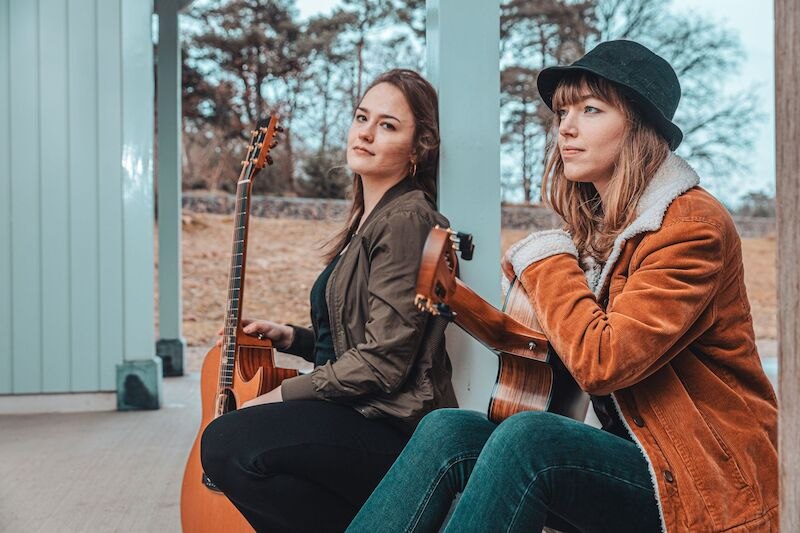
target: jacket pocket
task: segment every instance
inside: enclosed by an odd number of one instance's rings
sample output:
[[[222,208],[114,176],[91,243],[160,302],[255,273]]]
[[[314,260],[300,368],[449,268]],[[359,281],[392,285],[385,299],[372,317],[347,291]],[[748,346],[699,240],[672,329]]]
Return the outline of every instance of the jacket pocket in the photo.
[[[737,458],[731,449],[727,444],[718,431],[701,409],[698,408],[698,412],[704,423],[715,440],[723,454],[731,464],[733,477],[737,484],[741,488],[748,488],[752,485],[747,479],[740,467]]]
[[[648,402],[676,453],[671,461],[681,463],[691,482],[691,489],[683,492],[694,492],[700,499],[686,503],[697,511],[704,507],[715,531],[751,519],[759,512],[760,506],[752,488],[745,478],[732,450],[719,431],[709,423],[712,417],[705,416],[700,405],[691,398],[681,380],[668,366],[653,376],[657,376],[653,383],[659,394],[649,393]],[[701,507],[696,506],[701,501]]]

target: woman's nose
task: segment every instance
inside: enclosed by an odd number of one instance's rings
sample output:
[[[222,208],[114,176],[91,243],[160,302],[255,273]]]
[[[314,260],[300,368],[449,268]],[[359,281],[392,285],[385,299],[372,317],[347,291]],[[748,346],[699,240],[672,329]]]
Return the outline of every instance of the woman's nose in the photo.
[[[567,113],[561,117],[559,125],[559,133],[566,136],[574,136],[577,132],[575,121],[572,116],[572,113]]]
[[[358,131],[358,138],[366,142],[372,142],[374,137],[371,127],[369,125],[365,125]]]

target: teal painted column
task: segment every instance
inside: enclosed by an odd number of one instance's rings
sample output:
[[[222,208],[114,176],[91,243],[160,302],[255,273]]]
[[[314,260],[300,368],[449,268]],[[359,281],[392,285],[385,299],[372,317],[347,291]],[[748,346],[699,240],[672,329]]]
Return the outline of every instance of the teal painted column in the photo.
[[[181,217],[181,49],[179,29],[179,10],[182,4],[181,0],[157,0],[156,8],[159,21],[159,31],[157,65],[157,119],[158,143],[157,164],[158,186],[158,227],[159,243],[158,247],[159,311],[159,339],[156,345],[156,353],[162,359],[164,376],[183,376],[185,341],[182,336]]]
[[[154,319],[153,300],[154,296],[153,217],[153,132],[154,90],[151,18],[153,5],[151,1],[133,0],[121,0],[122,42],[122,159],[123,181],[122,199],[123,227],[123,259],[124,269],[123,296],[125,331],[123,342],[124,362],[117,366],[117,403],[120,410],[160,408],[162,398],[162,361],[154,354]]]
[[[493,305],[498,306],[500,297],[500,149],[499,0],[427,0],[427,76],[438,90],[441,139],[439,205],[454,229],[473,234],[476,248],[473,261],[461,261],[461,276],[469,286]],[[485,411],[497,371],[497,357],[459,329],[454,326],[448,328],[447,343],[454,370],[453,379],[460,405],[465,408]]]

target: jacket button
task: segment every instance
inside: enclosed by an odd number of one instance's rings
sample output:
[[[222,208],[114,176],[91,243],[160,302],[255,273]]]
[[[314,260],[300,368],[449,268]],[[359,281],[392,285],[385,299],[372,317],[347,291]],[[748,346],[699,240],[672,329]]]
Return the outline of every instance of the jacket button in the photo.
[[[639,416],[637,415],[633,417],[633,421],[635,425],[641,428],[642,427],[645,425],[643,419]]]
[[[665,470],[663,474],[666,481],[670,483],[674,482],[674,477],[671,471],[667,470]]]

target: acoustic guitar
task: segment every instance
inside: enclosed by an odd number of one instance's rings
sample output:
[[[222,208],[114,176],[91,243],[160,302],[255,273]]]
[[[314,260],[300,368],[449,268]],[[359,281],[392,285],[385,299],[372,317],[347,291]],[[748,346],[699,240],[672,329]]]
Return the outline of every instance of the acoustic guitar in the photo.
[[[488,410],[488,418],[497,423],[521,411],[547,411],[583,421],[588,408],[589,396],[580,389],[544,336],[526,293],[518,279],[513,280],[502,310],[498,310],[479,296],[457,277],[458,262],[456,251],[461,252],[463,260],[471,258],[473,247],[472,236],[436,226],[431,230],[424,247],[417,283],[416,305],[421,309],[452,321],[499,357],[499,367]]]
[[[200,442],[203,431],[213,419],[235,409],[243,403],[275,388],[285,379],[297,375],[297,371],[275,367],[271,341],[250,336],[242,332],[241,315],[244,294],[251,191],[257,173],[273,160],[268,153],[277,143],[275,137],[281,130],[275,117],[260,122],[251,136],[237,186],[233,238],[229,276],[226,313],[221,347],[214,346],[206,355],[201,370],[200,383],[202,406],[202,421],[187,462],[183,478],[181,497],[181,523],[184,532],[253,532],[251,526],[203,471],[200,459]]]

